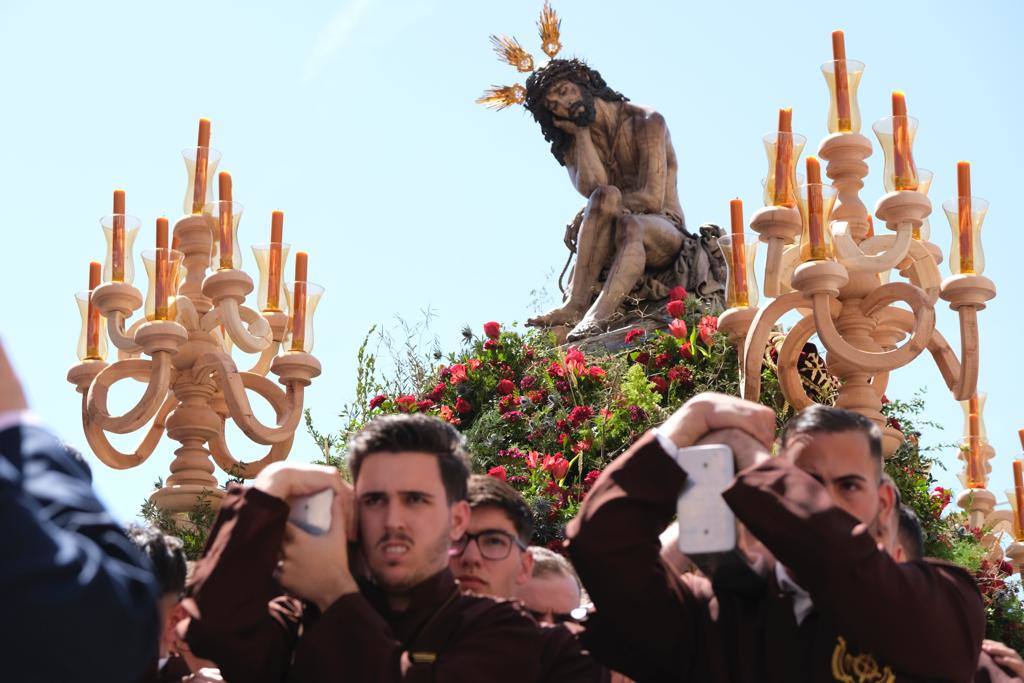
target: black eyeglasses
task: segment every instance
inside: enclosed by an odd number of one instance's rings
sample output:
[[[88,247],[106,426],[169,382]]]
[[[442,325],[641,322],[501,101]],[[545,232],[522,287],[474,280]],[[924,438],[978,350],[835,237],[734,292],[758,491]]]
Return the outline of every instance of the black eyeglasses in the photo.
[[[489,560],[504,560],[510,555],[513,545],[524,551],[528,548],[516,537],[506,532],[498,530],[486,530],[475,534],[466,533],[457,541],[453,545],[453,554],[457,556],[462,555],[471,541],[475,541],[482,557]]]
[[[568,622],[580,623],[586,620],[588,615],[586,607],[578,607],[567,613],[553,613],[527,609],[527,612],[539,623],[545,623],[560,624]]]

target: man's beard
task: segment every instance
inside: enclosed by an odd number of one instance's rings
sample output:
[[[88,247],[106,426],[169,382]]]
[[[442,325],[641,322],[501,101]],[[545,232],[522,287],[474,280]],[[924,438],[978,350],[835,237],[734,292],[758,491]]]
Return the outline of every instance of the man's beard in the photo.
[[[596,107],[594,101],[594,97],[590,92],[581,89],[581,98],[570,107],[570,113],[568,117],[556,117],[570,122],[580,127],[588,127],[596,120]]]
[[[449,523],[435,539],[425,541],[423,545],[429,549],[426,556],[420,558],[418,566],[408,568],[408,573],[400,579],[394,581],[385,576],[383,572],[374,572],[371,567],[373,578],[384,591],[390,594],[402,594],[407,593],[425,580],[433,576],[448,566],[448,556],[451,545]],[[411,552],[415,552],[416,546],[421,544],[413,542],[407,535],[386,534],[378,543],[379,544],[394,536],[412,544]]]

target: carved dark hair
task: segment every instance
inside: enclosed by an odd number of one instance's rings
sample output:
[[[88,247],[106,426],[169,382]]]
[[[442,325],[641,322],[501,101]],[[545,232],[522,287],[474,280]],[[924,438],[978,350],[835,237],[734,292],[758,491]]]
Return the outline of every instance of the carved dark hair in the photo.
[[[565,155],[573,144],[572,136],[553,125],[554,117],[547,108],[544,101],[547,92],[554,84],[563,80],[569,80],[588,92],[594,97],[613,102],[625,102],[629,99],[610,88],[598,72],[578,59],[554,59],[531,74],[526,81],[526,93],[524,105],[531,113],[540,126],[545,139],[551,143],[551,152],[561,165],[565,166]]]

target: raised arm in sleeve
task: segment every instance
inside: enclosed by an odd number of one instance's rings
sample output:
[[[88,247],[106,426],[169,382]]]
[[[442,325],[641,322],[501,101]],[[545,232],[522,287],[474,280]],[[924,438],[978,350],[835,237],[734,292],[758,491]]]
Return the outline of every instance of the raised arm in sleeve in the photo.
[[[140,554],[93,492],[84,469],[69,456],[57,439],[40,427],[14,426],[0,432],[0,524],[6,547],[0,566],[0,593],[4,602],[0,639],[6,652],[17,654],[4,664],[5,675],[12,680],[59,681],[83,680],[83,663],[88,662],[88,678],[98,680],[135,680],[156,656],[158,636],[156,589],[147,559]]]
[[[678,680],[691,666],[698,622],[706,605],[698,601],[679,577],[660,557],[659,534],[666,528],[675,513],[676,501],[686,481],[686,474],[664,450],[653,433],[648,433],[603,472],[566,530],[570,557],[598,612],[586,641],[596,659],[633,677],[654,680]]]
[[[185,636],[195,655],[217,662],[226,680],[254,682],[285,681],[303,612],[301,602],[284,596],[273,576],[283,536],[289,508],[283,500],[251,488],[233,487],[223,501],[203,556],[199,561],[185,606],[191,617]]]
[[[986,624],[980,594],[971,576],[960,567],[923,561],[899,564],[879,548],[869,533],[854,517],[835,506],[824,487],[809,474],[778,457],[740,473],[733,484],[723,495],[735,514],[809,592],[817,609],[833,617],[841,632],[902,673],[944,680],[971,680],[975,671]],[[916,641],[929,644],[925,647],[906,647],[906,634],[913,634]]]

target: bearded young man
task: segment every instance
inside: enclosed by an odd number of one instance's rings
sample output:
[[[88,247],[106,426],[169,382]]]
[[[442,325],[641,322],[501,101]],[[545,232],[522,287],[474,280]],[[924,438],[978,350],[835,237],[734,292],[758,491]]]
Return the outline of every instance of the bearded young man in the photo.
[[[466,502],[467,459],[461,435],[445,422],[422,415],[395,415],[374,420],[351,439],[348,455],[355,488],[348,487],[333,468],[277,464],[265,469],[250,488],[233,488],[225,499],[204,556],[197,567],[187,640],[196,654],[216,661],[228,681],[458,681],[532,682],[538,678],[541,641],[536,623],[510,603],[461,594],[448,566],[450,545],[465,534],[471,513]],[[310,535],[287,521],[290,499],[328,489],[334,490],[331,530],[320,536]]]
[[[910,681],[967,681],[974,676],[985,622],[981,598],[972,577],[962,568],[938,562],[897,563],[875,539],[896,502],[893,489],[883,483],[880,432],[867,418],[839,409],[815,405],[796,416],[782,433],[780,458],[767,456],[774,438],[775,414],[771,409],[730,396],[703,394],[688,401],[665,424],[642,439],[604,471],[568,528],[570,556],[598,611],[589,624],[586,641],[592,653],[605,664],[642,681]],[[658,535],[670,522],[687,481],[688,447],[717,429],[732,448],[738,474],[722,496],[747,531],[768,550],[751,562],[748,572],[709,577],[692,574],[681,576],[660,559]]]

